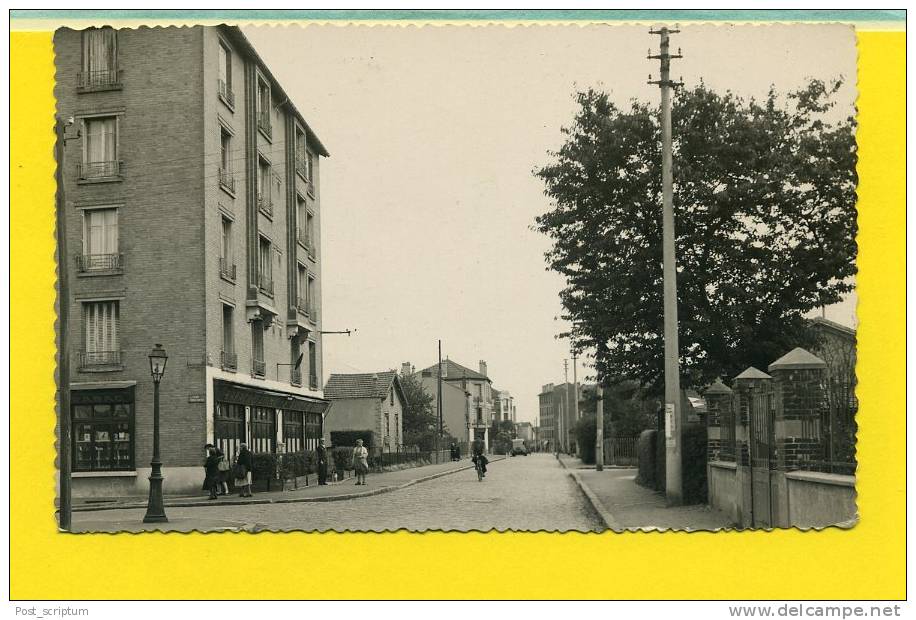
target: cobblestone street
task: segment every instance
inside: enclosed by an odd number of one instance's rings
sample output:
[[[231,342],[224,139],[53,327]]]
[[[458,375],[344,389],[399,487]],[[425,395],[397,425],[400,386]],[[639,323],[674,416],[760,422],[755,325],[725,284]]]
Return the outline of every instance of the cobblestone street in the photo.
[[[178,530],[240,528],[251,530],[413,530],[501,530],[593,531],[603,529],[597,516],[574,482],[551,454],[531,454],[492,463],[485,481],[478,482],[474,470],[466,470],[389,493],[344,501],[303,503],[168,508],[169,528]],[[138,531],[144,529],[142,508],[73,513],[74,531]]]

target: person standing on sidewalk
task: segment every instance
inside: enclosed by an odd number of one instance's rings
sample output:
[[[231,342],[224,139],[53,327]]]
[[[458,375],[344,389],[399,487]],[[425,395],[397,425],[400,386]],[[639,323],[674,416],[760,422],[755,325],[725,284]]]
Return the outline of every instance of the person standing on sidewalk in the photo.
[[[353,454],[353,464],[357,479],[356,485],[366,485],[366,475],[368,472],[368,450],[363,445],[362,439],[357,439]]]
[[[207,457],[204,464],[205,473],[205,477],[203,485],[203,489],[209,491],[209,500],[213,500],[217,499],[217,490],[219,483],[219,471],[218,467],[220,458],[218,455],[216,447],[210,443],[205,446],[207,453]]]
[[[239,497],[251,497],[252,472],[253,466],[253,456],[248,448],[246,443],[241,443],[239,452],[236,457],[236,462],[233,469],[234,473],[234,485],[239,491]]]
[[[228,483],[230,472],[230,464],[224,453],[216,446],[216,453],[219,458],[218,467],[218,495],[229,495],[229,488]]]
[[[327,485],[328,465],[327,449],[323,437],[319,442],[316,452],[317,469],[318,481],[318,485]]]

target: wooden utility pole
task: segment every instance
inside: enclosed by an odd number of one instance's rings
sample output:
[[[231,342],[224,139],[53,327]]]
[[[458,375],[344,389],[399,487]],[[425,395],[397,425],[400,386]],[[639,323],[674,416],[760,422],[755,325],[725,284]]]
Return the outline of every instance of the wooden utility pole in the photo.
[[[442,396],[442,349],[441,338],[438,342],[438,350],[437,395],[437,411],[438,423],[436,444],[437,456],[438,461],[438,454],[441,449],[441,442],[443,431],[443,414],[442,407],[443,403]]]
[[[564,400],[563,413],[564,417],[563,421],[564,433],[564,447],[566,452],[569,453],[569,426],[567,417],[569,414],[569,393],[568,370],[568,360],[564,359]]]
[[[669,35],[680,32],[663,27],[649,32],[660,36],[659,55],[649,54],[649,58],[660,60],[660,80],[648,82],[659,85],[661,93],[662,183],[663,205],[663,250],[665,397],[666,477],[666,496],[668,505],[680,505],[682,501],[682,436],[683,426],[679,376],[679,360],[674,216],[673,202],[671,104],[671,90],[680,84],[670,80],[670,62],[672,58],[681,58],[680,53],[672,55],[669,50]]]
[[[596,447],[595,451],[596,455],[596,471],[603,471],[604,459],[604,437],[603,428],[604,424],[603,405],[603,388],[601,384],[601,380],[599,375],[596,382]]]
[[[66,531],[71,531],[71,435],[70,412],[70,360],[69,337],[69,308],[70,302],[68,272],[68,259],[66,225],[66,205],[63,175],[67,124],[58,117],[55,124],[56,185],[56,217],[58,277],[58,378],[59,478],[59,529]]]
[[[574,421],[578,421],[579,417],[579,410],[578,405],[580,394],[579,394],[577,378],[577,356],[574,350],[571,355],[573,364],[573,389],[574,393],[573,410],[573,417]]]

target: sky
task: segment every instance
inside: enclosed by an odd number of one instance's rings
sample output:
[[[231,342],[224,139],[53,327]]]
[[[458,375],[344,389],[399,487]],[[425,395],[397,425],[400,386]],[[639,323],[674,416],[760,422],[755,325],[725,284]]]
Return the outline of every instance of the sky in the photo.
[[[650,72],[657,77],[658,65],[645,55],[659,40],[643,26],[385,26],[381,25],[246,26],[243,30],[331,154],[321,162],[322,317],[324,330],[356,329],[352,335],[326,335],[324,341],[324,373],[375,372],[411,363],[419,369],[436,363],[438,339],[444,356],[473,369],[484,359],[495,388],[509,391],[515,398],[519,420],[536,422],[541,385],[563,382],[569,343],[554,337],[565,329],[558,294],[564,283],[560,276],[544,269],[549,240],[531,229],[536,216],[551,209],[541,182],[532,175],[562,143],[561,127],[571,123],[575,110],[574,91],[594,86],[606,90],[619,105],[635,98],[657,104],[659,88],[645,84]],[[682,47],[683,59],[673,61],[672,76],[691,86],[701,79],[713,89],[763,98],[772,83],[781,93],[802,85],[808,77],[846,77],[839,113],[852,111],[855,99],[855,37],[851,27],[839,25],[689,26],[672,37],[672,48]],[[828,319],[855,326],[854,295],[825,312]],[[578,380],[590,374],[579,364]]]

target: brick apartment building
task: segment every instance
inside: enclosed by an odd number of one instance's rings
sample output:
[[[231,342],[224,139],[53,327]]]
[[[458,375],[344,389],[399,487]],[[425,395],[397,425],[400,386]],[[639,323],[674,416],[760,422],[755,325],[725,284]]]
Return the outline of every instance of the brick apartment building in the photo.
[[[166,493],[200,489],[205,442],[215,442],[231,457],[246,439],[255,452],[299,451],[317,444],[328,403],[322,397],[320,192],[319,160],[327,151],[239,29],[220,27],[58,30],[55,36],[58,115],[75,121],[68,129],[63,173],[65,196],[70,274],[71,400],[74,495],[145,494],[152,448],[152,385],[147,354],[159,342],[170,356],[161,387],[161,441]]]

